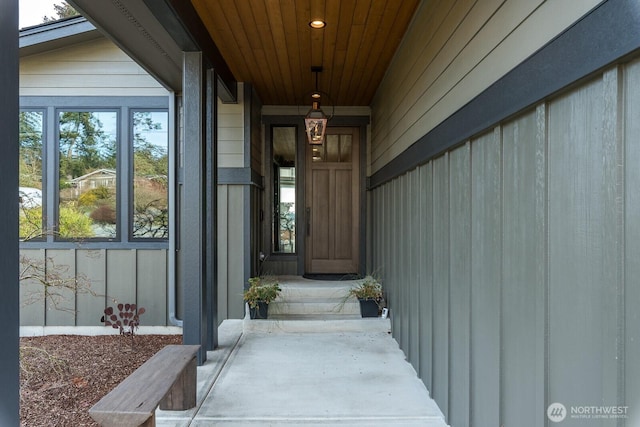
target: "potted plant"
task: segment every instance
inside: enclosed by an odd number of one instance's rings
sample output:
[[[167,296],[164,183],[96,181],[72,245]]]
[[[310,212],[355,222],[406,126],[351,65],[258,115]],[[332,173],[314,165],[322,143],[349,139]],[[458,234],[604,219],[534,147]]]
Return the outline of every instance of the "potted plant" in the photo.
[[[383,297],[382,287],[378,280],[372,276],[368,274],[361,283],[350,289],[349,295],[359,299],[362,317],[378,317],[380,307]]]
[[[244,293],[244,300],[249,304],[250,319],[266,319],[268,315],[268,304],[278,296],[281,290],[278,283],[272,279],[261,277],[253,277],[248,280],[250,286]]]

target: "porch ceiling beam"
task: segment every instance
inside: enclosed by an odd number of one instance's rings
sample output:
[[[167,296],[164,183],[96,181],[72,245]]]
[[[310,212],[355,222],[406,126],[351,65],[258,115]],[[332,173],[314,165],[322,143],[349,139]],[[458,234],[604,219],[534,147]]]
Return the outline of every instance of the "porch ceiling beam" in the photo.
[[[218,96],[225,102],[237,102],[237,82],[230,69],[191,2],[182,0],[143,0],[158,21],[168,32],[180,48],[185,52],[196,51],[202,51],[204,59],[208,67],[216,69]]]

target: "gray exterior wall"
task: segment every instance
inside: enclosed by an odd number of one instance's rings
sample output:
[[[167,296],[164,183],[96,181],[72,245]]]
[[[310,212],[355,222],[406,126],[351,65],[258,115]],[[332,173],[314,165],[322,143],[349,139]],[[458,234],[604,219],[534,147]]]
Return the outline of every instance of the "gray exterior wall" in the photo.
[[[218,248],[217,252],[218,272],[218,317],[219,321],[229,318],[244,318],[243,292],[249,278],[258,274],[262,231],[261,213],[263,192],[262,175],[262,149],[261,102],[251,85],[245,83],[239,85],[240,92],[237,104],[227,104],[219,103],[220,116],[219,121],[219,129],[222,136],[228,135],[219,148],[219,162],[217,191],[218,201]]]
[[[422,0],[392,62],[372,101],[371,170],[376,172],[426,134],[531,55],[551,41],[595,7],[601,0],[559,1],[531,0],[492,0],[476,1],[462,0],[434,1]],[[574,60],[573,51],[568,48],[562,61]],[[579,69],[585,62],[576,60],[575,68]],[[522,86],[529,86],[530,80]],[[615,0],[618,5],[623,2]]]
[[[58,96],[62,97],[77,96],[167,96],[167,90],[109,39],[103,37],[37,54],[23,56],[20,61],[20,96]]]
[[[218,185],[218,249],[217,253],[218,263],[218,279],[219,283],[218,296],[218,309],[219,319],[234,318],[242,318],[244,314],[244,307],[242,297],[245,279],[244,262],[246,255],[245,245],[244,212],[249,207],[244,204],[244,193],[245,189],[243,185],[225,185]]]
[[[35,264],[46,264],[49,270],[66,278],[78,277],[80,281],[89,285],[88,292],[80,291],[77,295],[68,290],[64,291],[58,307],[54,306],[52,300],[41,297],[44,287],[34,279],[21,282],[21,299],[20,326],[102,326],[100,319],[106,306],[114,306],[116,302],[135,303],[147,310],[141,318],[141,324],[147,326],[169,326],[168,311],[167,249],[74,249],[39,248],[41,249],[21,249],[21,256],[28,258]],[[36,296],[33,302],[28,303],[32,296]]]
[[[36,302],[27,304],[32,292],[43,294],[43,287],[32,280],[21,283],[20,326],[98,326],[105,307],[112,306],[117,302],[136,303],[147,310],[140,320],[143,326],[164,326],[170,324],[168,294],[169,279],[167,242],[150,242],[129,240],[127,236],[126,209],[121,209],[121,242],[84,241],[80,242],[54,241],[53,236],[48,236],[47,241],[20,242],[20,256],[32,259],[37,263],[47,263],[49,270],[54,264],[65,277],[77,276],[90,285],[91,293],[75,294],[65,291],[58,310],[50,302],[36,296]],[[22,108],[41,110],[45,113],[44,142],[50,161],[46,169],[51,173],[57,173],[51,147],[55,147],[56,119],[56,108],[109,108],[119,111],[121,121],[128,123],[130,110],[136,108],[167,108],[170,101],[169,92],[114,44],[105,37],[76,44],[70,43],[62,48],[20,57],[20,104]],[[127,156],[121,155],[119,192],[126,201],[129,190]],[[53,177],[44,177],[50,188],[42,189],[50,195],[56,192]],[[129,133],[120,134],[121,147],[126,147],[125,141],[129,141]],[[124,125],[117,130],[129,129]]]
[[[628,420],[590,420],[566,418],[562,426],[634,426],[640,424],[640,325],[636,308],[640,305],[639,243],[640,237],[640,174],[637,166],[640,162],[640,59],[610,67],[585,83],[538,104],[419,167],[375,188],[371,193],[373,250],[371,269],[381,272],[392,316],[393,334],[452,426],[549,426],[545,408],[554,401],[570,406],[606,405],[628,406]]]

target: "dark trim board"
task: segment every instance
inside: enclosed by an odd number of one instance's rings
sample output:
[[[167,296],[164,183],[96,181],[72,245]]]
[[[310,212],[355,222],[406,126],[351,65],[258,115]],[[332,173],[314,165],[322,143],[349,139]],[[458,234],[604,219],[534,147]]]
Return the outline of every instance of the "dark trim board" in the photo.
[[[253,185],[262,188],[262,184],[263,178],[258,172],[250,168],[218,168],[217,174],[218,180],[217,185]]]
[[[161,108],[165,109],[169,107],[169,92],[166,96],[137,96],[117,96],[111,97],[107,96],[103,97],[99,96],[64,96],[60,97],[52,96],[20,96],[20,107],[24,109],[35,108],[53,107],[60,108],[118,108],[127,107],[132,109],[149,108]]]
[[[20,56],[25,56],[53,50],[73,44],[104,37],[85,17],[77,16],[52,22],[21,29],[19,37]]]
[[[19,175],[17,158],[19,150],[18,133],[19,93],[18,5],[18,0],[0,1],[0,43],[4,46],[0,50],[0,80],[3,84],[3,93],[0,99],[0,179],[0,201],[0,234],[4,242],[0,246],[0,272],[2,273],[0,307],[0,321],[2,325],[0,336],[3,344],[0,348],[0,385],[0,426],[16,426],[20,424],[19,407],[19,310],[20,303],[18,280],[19,251],[18,246],[18,204],[14,202]]]
[[[602,3],[467,104],[417,141],[370,177],[369,190],[377,187],[425,163],[502,121],[547,98],[561,90],[626,57],[640,48],[640,3],[635,0],[607,0]]]

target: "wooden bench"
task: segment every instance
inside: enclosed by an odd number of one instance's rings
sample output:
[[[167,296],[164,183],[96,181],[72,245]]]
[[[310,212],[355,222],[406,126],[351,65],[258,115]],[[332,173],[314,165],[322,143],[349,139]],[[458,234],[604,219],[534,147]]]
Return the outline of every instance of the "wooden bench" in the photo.
[[[89,412],[92,418],[101,426],[127,427],[132,426],[155,427],[155,411],[158,405],[164,410],[185,410],[196,406],[196,355],[200,347],[199,345],[167,345],[147,361],[92,407]]]

